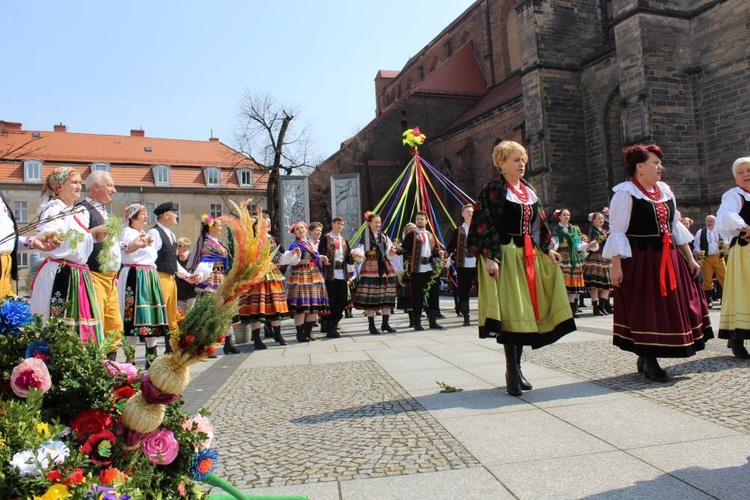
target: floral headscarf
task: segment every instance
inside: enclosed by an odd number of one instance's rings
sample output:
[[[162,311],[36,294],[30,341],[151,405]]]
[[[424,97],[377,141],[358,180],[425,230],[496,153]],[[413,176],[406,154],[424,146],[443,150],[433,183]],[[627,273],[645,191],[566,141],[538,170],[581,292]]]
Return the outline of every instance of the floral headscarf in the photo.
[[[136,217],[142,210],[149,210],[144,205],[137,203],[130,205],[126,207],[125,212],[125,217],[126,221],[129,221]]]
[[[58,167],[48,175],[42,188],[42,196],[49,194],[51,199],[52,198],[56,197],[65,181],[72,175],[81,175],[78,170],[71,167]]]

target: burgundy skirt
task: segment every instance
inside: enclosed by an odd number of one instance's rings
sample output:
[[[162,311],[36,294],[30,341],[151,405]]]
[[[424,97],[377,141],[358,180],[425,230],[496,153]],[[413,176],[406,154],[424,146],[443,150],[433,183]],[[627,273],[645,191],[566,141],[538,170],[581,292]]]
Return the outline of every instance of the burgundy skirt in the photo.
[[[651,247],[641,248],[631,244],[633,257],[621,260],[623,279],[620,287],[614,287],[615,310],[613,320],[613,344],[624,350],[644,356],[672,358],[688,357],[703,349],[705,341],[714,337],[710,322],[707,303],[697,279],[692,278],[685,260],[675,247],[670,248],[669,256],[674,266],[677,286],[663,297],[660,290],[661,249]]]

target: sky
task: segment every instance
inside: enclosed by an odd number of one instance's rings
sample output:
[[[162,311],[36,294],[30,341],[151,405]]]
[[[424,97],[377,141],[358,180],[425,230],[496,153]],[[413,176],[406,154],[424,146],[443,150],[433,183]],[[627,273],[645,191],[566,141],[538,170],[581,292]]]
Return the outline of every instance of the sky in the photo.
[[[74,0],[0,0],[0,28],[6,49],[2,59],[5,69],[0,80],[0,120],[22,123],[25,130],[51,130],[58,122],[67,125],[69,133],[128,134],[131,129],[143,129],[147,137],[205,140],[212,136],[231,146],[237,146],[234,138],[239,125],[238,110],[244,92],[270,96],[280,103],[297,107],[297,126],[307,124],[321,159],[337,151],[341,142],[354,135],[375,117],[374,79],[379,69],[399,70],[469,6],[475,0],[369,1],[296,0],[292,1],[215,0],[198,2],[194,0]]]

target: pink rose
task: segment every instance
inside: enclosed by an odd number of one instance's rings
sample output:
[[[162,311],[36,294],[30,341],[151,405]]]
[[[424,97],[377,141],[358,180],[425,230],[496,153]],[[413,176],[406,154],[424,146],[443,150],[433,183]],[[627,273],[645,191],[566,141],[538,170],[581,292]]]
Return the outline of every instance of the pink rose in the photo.
[[[129,384],[138,379],[138,375],[137,368],[132,363],[120,363],[115,361],[105,360],[104,363],[110,373],[117,379],[126,378]]]
[[[144,436],[141,446],[143,453],[154,463],[158,465],[167,465],[173,462],[177,456],[179,449],[179,444],[175,438],[171,430],[161,428],[151,432]]]
[[[182,424],[182,428],[191,432],[199,432],[207,435],[207,439],[200,444],[200,449],[206,449],[210,447],[214,434],[212,426],[208,418],[199,413],[191,419],[186,421]]]
[[[51,380],[49,372],[45,363],[41,359],[35,358],[28,358],[14,368],[11,374],[11,387],[14,393],[19,397],[26,398],[30,388],[38,389],[45,393],[51,388]]]

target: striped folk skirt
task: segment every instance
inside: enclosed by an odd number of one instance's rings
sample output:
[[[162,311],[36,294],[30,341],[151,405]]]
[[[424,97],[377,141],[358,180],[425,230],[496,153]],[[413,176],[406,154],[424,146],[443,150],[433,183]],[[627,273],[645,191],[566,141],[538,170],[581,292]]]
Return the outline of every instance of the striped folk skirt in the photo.
[[[329,312],[329,304],[324,279],[316,265],[312,262],[306,262],[292,267],[289,278],[287,282],[287,303],[289,312],[294,315],[299,314],[318,314],[327,315]]]
[[[572,250],[570,246],[560,246],[557,251],[560,255],[562,259],[562,263],[559,265],[562,271],[566,288],[568,294],[576,294],[584,291],[585,286],[582,262],[579,261],[575,268],[573,268],[572,263]]]
[[[100,342],[104,340],[103,330],[90,271],[86,265],[79,265],[51,259],[44,264],[49,266],[51,262],[57,262],[59,266],[54,277],[50,302],[49,315],[58,317],[63,315],[65,323],[72,329],[78,331],[81,339],[84,343],[89,341]],[[67,307],[64,311],[62,308],[67,302]]]
[[[380,277],[377,258],[367,258],[363,263],[360,270],[355,296],[353,300],[353,304],[355,308],[365,310],[374,310],[395,308],[396,300],[396,291],[398,280],[396,273],[388,259],[384,260],[385,273]]]
[[[120,279],[124,279],[124,286],[120,285],[123,316],[124,335],[129,336],[137,336],[141,339],[150,336],[162,336],[168,327],[168,320],[164,298],[158,273],[155,268],[148,266],[125,266],[120,274]]]
[[[612,288],[610,273],[612,267],[611,260],[603,258],[600,250],[596,252],[590,252],[584,262],[583,267],[583,275],[586,288],[594,288],[602,290],[611,290]]]
[[[276,321],[289,318],[289,312],[284,284],[284,277],[275,265],[269,273],[265,276],[264,280],[256,284],[239,298],[239,316],[241,320],[247,322]]]
[[[688,357],[703,349],[706,341],[714,337],[710,322],[707,303],[698,281],[691,276],[685,260],[674,247],[670,247],[669,254],[676,275],[676,288],[668,292],[664,298],[660,293],[661,250],[648,246],[641,248],[631,244],[632,257],[621,259],[623,278],[620,286],[614,288],[614,299],[617,305],[613,317],[613,344],[624,350],[643,356],[673,358]]]

